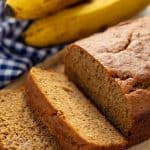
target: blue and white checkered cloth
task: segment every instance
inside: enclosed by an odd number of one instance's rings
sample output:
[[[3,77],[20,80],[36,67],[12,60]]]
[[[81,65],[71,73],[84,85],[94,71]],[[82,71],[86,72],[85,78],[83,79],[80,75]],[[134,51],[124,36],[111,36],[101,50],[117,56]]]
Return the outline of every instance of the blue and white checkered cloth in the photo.
[[[25,45],[21,40],[21,35],[24,30],[28,25],[30,21],[21,21],[6,17],[3,11],[3,7],[4,5],[2,1],[0,0],[0,88],[2,88],[12,81],[26,72],[29,68],[45,59],[47,57],[59,51],[62,47],[63,46],[49,47],[51,48],[39,49],[41,50]]]

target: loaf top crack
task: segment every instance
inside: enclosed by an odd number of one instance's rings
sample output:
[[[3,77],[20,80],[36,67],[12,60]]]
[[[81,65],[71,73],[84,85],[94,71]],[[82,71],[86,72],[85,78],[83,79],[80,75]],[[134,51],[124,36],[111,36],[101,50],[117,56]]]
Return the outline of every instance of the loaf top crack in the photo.
[[[146,17],[135,21],[128,21],[121,23],[118,25],[109,29],[105,32],[101,34],[95,34],[95,35],[88,38],[80,41],[75,44],[79,45],[82,48],[86,49],[89,54],[90,54],[103,64],[107,69],[112,77],[114,77],[116,80],[121,86],[124,92],[128,93],[137,89],[135,88],[149,89],[150,87],[150,17]]]
[[[145,17],[135,20],[130,20],[119,24],[106,30],[106,31],[93,35],[92,36],[76,42],[70,45],[67,50],[65,61],[65,70],[70,79],[83,89],[86,94],[91,97],[91,98],[109,119],[128,137],[133,134],[136,140],[132,143],[137,143],[143,139],[147,139],[150,135],[147,131],[149,131],[150,123],[150,17]]]

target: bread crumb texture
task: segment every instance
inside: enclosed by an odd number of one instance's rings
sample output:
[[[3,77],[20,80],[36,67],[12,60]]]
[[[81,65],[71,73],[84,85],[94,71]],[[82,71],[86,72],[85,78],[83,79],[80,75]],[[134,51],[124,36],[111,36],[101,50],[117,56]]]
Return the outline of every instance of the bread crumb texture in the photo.
[[[100,109],[115,126],[121,130],[126,137],[131,137],[133,134],[136,140],[132,143],[137,143],[150,137],[150,70],[150,16],[134,20],[130,20],[119,24],[113,27],[109,28],[105,31],[84,39],[71,44],[68,48],[65,60],[65,71],[71,80],[81,87],[84,91],[97,105]]]
[[[125,145],[126,142],[124,138],[118,132],[106,119],[97,109],[78,89],[73,83],[68,80],[67,76],[61,73],[57,73],[52,71],[47,71],[35,68],[33,68],[30,73],[30,77],[32,78],[32,86],[34,86],[38,88],[40,93],[46,97],[47,101],[54,109],[58,111],[57,114],[63,117],[60,118],[64,118],[64,122],[66,122],[66,126],[70,126],[76,133],[77,134],[88,143],[92,143],[103,147],[108,147],[112,145]]]
[[[24,99],[24,91],[22,90],[11,90],[13,91],[1,92],[0,95],[0,149],[17,150],[58,150],[59,148],[56,138],[52,135],[51,134],[44,125],[42,125],[40,121],[36,119],[34,115],[27,106]]]

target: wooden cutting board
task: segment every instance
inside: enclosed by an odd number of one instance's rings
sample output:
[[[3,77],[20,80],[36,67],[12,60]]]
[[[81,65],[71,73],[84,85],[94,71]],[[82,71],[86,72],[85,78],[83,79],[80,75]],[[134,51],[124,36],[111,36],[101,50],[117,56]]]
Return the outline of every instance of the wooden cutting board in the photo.
[[[64,50],[62,50],[62,51],[51,57],[46,60],[42,63],[37,66],[40,67],[41,67],[45,69],[53,68],[55,70],[59,72],[63,72],[64,67],[63,65],[63,61],[62,61],[64,54]],[[27,72],[24,76],[18,79],[14,82],[8,86],[4,89],[3,90],[15,89],[20,87],[21,85],[22,87],[26,79],[27,74]],[[150,150],[150,140],[148,140],[138,145],[134,146],[133,147],[128,149],[129,150]],[[149,7],[143,11],[143,12],[139,14],[135,17],[133,18],[136,18],[144,16],[150,16],[150,7]]]

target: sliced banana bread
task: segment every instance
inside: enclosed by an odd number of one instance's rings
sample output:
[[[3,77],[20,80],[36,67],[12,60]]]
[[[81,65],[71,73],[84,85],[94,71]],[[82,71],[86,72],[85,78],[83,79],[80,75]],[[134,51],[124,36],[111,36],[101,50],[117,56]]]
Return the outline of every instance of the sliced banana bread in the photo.
[[[30,73],[26,82],[26,86],[25,86],[28,104],[37,112],[42,120],[51,130],[52,127],[55,131],[55,133],[58,138],[63,149],[70,150],[121,150],[125,148],[126,144],[126,140],[118,132],[93,105],[77,88],[73,83],[69,81],[65,75],[61,73],[57,73],[53,71],[48,71],[37,68],[33,68]]]
[[[51,135],[51,134],[44,125],[43,125],[38,121],[30,110],[27,106],[24,100],[24,91],[22,90],[9,90],[6,92],[0,92],[0,149],[3,150],[54,150],[58,150],[60,149],[57,141],[55,137]]]
[[[67,52],[65,60],[66,72],[71,80],[72,80],[84,90],[87,95],[91,97],[100,109],[111,121],[115,125],[124,133],[129,140],[131,145],[138,143],[149,138],[150,138],[150,17],[145,17],[137,20],[132,21],[132,20],[121,23],[118,25],[109,29],[102,33],[96,34],[90,37],[77,42],[69,46]]]

